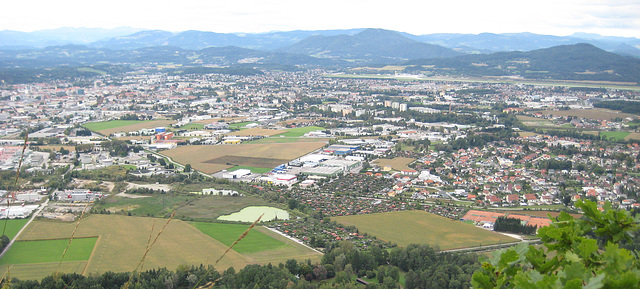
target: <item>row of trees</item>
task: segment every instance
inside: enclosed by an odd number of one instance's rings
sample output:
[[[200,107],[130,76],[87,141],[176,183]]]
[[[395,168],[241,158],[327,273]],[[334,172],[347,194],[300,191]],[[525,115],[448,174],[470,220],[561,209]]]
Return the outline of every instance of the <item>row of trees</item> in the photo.
[[[523,225],[519,219],[511,218],[501,216],[496,219],[494,226],[494,230],[500,232],[509,232],[519,234],[535,235],[537,228],[536,226],[527,225]]]

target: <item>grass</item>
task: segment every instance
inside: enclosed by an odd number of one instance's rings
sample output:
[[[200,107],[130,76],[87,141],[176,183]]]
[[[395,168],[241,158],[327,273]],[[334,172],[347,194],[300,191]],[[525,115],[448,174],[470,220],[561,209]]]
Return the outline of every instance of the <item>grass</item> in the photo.
[[[98,131],[122,127],[139,124],[141,123],[150,122],[148,121],[126,120],[110,120],[112,121],[99,122],[87,123],[81,126],[93,131]]]
[[[199,230],[209,236],[221,242],[227,246],[229,246],[234,243],[243,232],[246,231],[249,225],[212,223],[200,222],[192,222],[191,224]],[[234,250],[239,253],[254,253],[264,251],[278,249],[287,245],[258,231],[251,231],[242,241],[235,245],[233,249]]]
[[[271,168],[252,167],[250,166],[238,166],[228,169],[228,171],[235,171],[241,169],[247,169],[251,170],[252,173],[263,174],[271,171],[273,169]]]
[[[622,140],[626,138],[626,137],[631,134],[629,132],[617,131],[609,131],[605,132],[601,132],[600,134],[604,136],[608,139],[618,140]]]
[[[52,240],[41,240],[23,241],[15,242],[8,252],[0,261],[0,265],[15,264],[48,263],[55,262],[59,262],[64,251],[70,239],[54,239]],[[90,237],[88,238],[77,238],[73,240],[65,256],[63,261],[86,261],[90,257],[98,237]]]
[[[361,215],[344,216],[332,218],[339,223],[348,226],[356,226],[361,233],[367,233],[375,236],[379,239],[392,242],[405,247],[410,244],[427,244],[438,247],[443,250],[470,247],[482,245],[514,242],[518,240],[500,234],[473,226],[459,221],[453,220],[423,211],[402,211]]]
[[[218,171],[236,166],[264,167],[273,167],[296,158],[323,147],[326,143],[318,142],[300,142],[302,143],[266,144],[218,145],[214,146],[206,145],[180,146],[174,149],[161,152],[175,161],[182,164],[191,164],[195,169],[205,173],[213,173]]]
[[[305,134],[312,131],[323,130],[325,130],[325,128],[316,126],[308,126],[306,127],[301,127],[289,129],[287,129],[285,133],[281,134],[281,136],[286,137],[301,137]]]
[[[271,136],[281,134],[286,131],[282,130],[269,129],[259,128],[251,128],[249,129],[243,129],[238,131],[234,131],[227,134],[229,135],[240,136]]]
[[[192,123],[190,123],[185,125],[181,127],[180,128],[180,129],[189,130],[203,130],[204,128],[204,124]]]
[[[29,219],[25,218],[26,219],[4,219],[0,220],[0,225],[1,227],[4,231],[4,233],[10,240],[14,238],[19,231],[25,226]],[[5,227],[5,223],[6,225],[6,230]]]

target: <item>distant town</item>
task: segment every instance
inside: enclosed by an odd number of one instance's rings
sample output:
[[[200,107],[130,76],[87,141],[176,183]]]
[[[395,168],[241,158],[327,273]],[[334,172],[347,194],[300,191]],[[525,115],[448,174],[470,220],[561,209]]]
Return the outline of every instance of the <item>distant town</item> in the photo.
[[[489,232],[500,217],[514,218],[535,229],[550,225],[547,213],[557,216],[558,212],[582,213],[572,205],[581,198],[623,210],[640,209],[640,151],[639,114],[617,110],[603,103],[628,102],[630,107],[640,96],[640,91],[621,87],[556,83],[525,84],[511,81],[444,78],[439,80],[367,67],[356,72],[313,69],[290,71],[274,70],[255,75],[199,74],[171,75],[153,67],[141,67],[122,76],[108,76],[0,86],[0,121],[1,219],[36,218],[26,231],[29,240],[37,239],[36,223],[61,224],[108,215],[171,218],[194,222],[251,222],[255,219],[219,218],[252,206],[264,206],[276,210],[261,220],[273,233],[321,253],[333,242],[348,240],[358,248],[407,246],[401,242],[351,224],[345,217],[409,211],[425,212]],[[444,250],[466,248],[477,250],[485,246],[527,240],[520,234],[509,232],[492,241],[473,241],[467,244],[433,243]],[[83,272],[102,272],[114,267],[95,267],[89,260]],[[280,259],[264,259],[256,263],[276,262]],[[102,233],[85,233],[92,237]]]

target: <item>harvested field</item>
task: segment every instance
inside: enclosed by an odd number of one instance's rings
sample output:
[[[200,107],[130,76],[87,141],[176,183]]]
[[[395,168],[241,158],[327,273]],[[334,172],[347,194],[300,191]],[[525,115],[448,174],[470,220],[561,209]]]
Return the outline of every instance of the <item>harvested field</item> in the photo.
[[[181,146],[161,153],[182,164],[191,164],[193,168],[206,173],[212,173],[235,166],[236,165],[258,167],[275,167],[270,165],[276,163],[275,166],[291,160],[323,147],[326,143],[316,142],[301,143],[269,144],[255,144],[221,145],[209,146],[205,145],[197,146]],[[231,163],[234,165],[226,165],[226,163]],[[232,157],[225,159],[223,157]]]
[[[541,211],[525,210],[490,210],[493,211],[508,214],[516,214],[532,216],[541,217],[548,217],[547,214],[551,215],[552,217],[556,217],[561,213],[552,211],[547,211],[539,210]],[[582,214],[572,214],[570,213],[571,216],[577,219],[582,217]]]
[[[541,111],[542,114],[546,115],[550,115],[564,117],[570,116],[600,120],[611,120],[616,118],[637,117],[636,115],[629,114],[607,109],[596,108],[594,109],[575,109],[554,111],[550,110]]]
[[[410,244],[428,244],[432,246],[438,246],[441,250],[471,247],[483,245],[514,242],[518,240],[462,222],[446,218],[423,211],[401,211],[361,215],[356,215],[336,217],[332,219],[346,226],[356,226],[361,233],[367,233],[385,241],[389,241],[405,247]]]
[[[381,167],[388,166],[395,170],[399,171],[404,170],[412,170],[407,165],[416,160],[412,158],[396,157],[397,158],[389,159],[378,159],[372,163]]]
[[[247,142],[245,143],[250,144],[257,144],[280,143],[286,143],[307,142],[323,142],[327,143],[331,139],[327,138],[306,138],[294,137],[290,137],[272,136],[274,137],[263,138]]]
[[[640,140],[640,133],[634,132],[630,133],[628,133],[630,134],[626,136],[625,139],[626,140],[634,139],[635,140]]]
[[[55,145],[47,145],[43,146],[39,146],[37,147],[44,151],[45,150],[49,150],[57,152],[62,148],[71,152],[74,152],[75,150],[75,146],[71,146]]]

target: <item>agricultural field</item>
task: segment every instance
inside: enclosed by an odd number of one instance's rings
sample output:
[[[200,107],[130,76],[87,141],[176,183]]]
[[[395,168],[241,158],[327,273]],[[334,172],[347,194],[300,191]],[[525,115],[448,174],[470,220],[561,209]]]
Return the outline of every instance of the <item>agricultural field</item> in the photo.
[[[551,217],[556,217],[561,213],[559,212],[552,211],[538,210],[489,210],[491,211],[509,214],[514,213],[512,214],[517,214],[530,216],[543,217],[548,217],[548,215],[551,215]],[[570,213],[571,216],[577,219],[582,217],[582,214],[574,214]]]
[[[149,251],[143,264],[145,269],[166,267],[172,270],[181,265],[213,264],[227,249],[225,242],[240,230],[236,227],[218,227],[229,236],[212,238],[189,223],[175,219],[171,220],[141,217],[131,217],[119,215],[90,215],[80,221],[73,242],[80,240],[75,238],[94,237],[95,245],[87,261],[63,261],[61,271],[85,274],[100,274],[107,271],[121,272],[132,271],[141,260],[146,251],[148,240],[159,235],[157,241]],[[302,260],[309,258],[317,262],[321,255],[288,239],[263,228],[256,227],[248,236],[255,232],[254,241],[246,244],[242,254],[235,250],[229,251],[216,267],[220,272],[231,266],[238,268],[255,263],[262,264],[283,262],[291,258]],[[34,240],[67,239],[71,236],[76,224],[43,220],[39,220],[32,223],[19,239],[34,242]],[[42,263],[11,265],[11,277],[24,278],[41,278],[51,275],[57,268],[57,259],[52,263],[44,259],[37,260]],[[7,266],[3,265],[0,274],[6,273]],[[257,240],[268,243],[262,248]]]
[[[227,134],[227,135],[240,136],[271,136],[281,134],[285,132],[284,130],[267,129],[259,128],[251,128],[249,129],[243,129],[239,131],[234,131]]]
[[[7,237],[12,240],[15,236],[24,226],[28,221],[28,217],[24,219],[4,219],[0,220],[0,228],[2,228],[2,230],[3,234],[8,236]]]
[[[416,160],[412,158],[396,157],[397,158],[389,159],[378,159],[372,163],[381,167],[388,166],[395,170],[399,171],[404,170],[412,170],[407,165]]]
[[[612,120],[616,118],[637,117],[636,115],[619,112],[612,110],[597,108],[593,109],[581,109],[559,110],[549,110],[541,111],[542,114],[563,117],[573,116],[576,117],[592,119],[601,120]]]
[[[628,140],[632,139],[636,140],[640,140],[640,133],[636,132],[632,132],[624,138],[626,139],[624,140]]]
[[[57,152],[59,152],[61,148],[63,148],[68,151],[73,152],[75,151],[75,146],[71,146],[55,145],[42,145],[44,146],[39,146],[37,147],[43,151],[49,150]]]
[[[325,130],[325,128],[316,126],[309,126],[305,127],[302,127],[287,129],[285,133],[282,134],[283,137],[301,137],[305,134],[312,131]]]
[[[123,120],[113,120],[113,121],[90,123],[84,124],[83,126],[91,130],[107,136],[119,132],[126,132],[137,131],[141,129],[149,129],[157,127],[168,126],[176,121],[170,120],[157,120],[145,121]]]
[[[182,164],[191,164],[194,169],[210,174],[225,169],[237,166],[245,166],[265,168],[272,168],[323,147],[326,143],[316,142],[311,142],[307,143],[301,142],[301,143],[271,144],[255,144],[221,145],[211,146],[207,145],[191,146],[181,146],[161,153]]]
[[[427,244],[438,247],[443,250],[471,247],[482,245],[515,242],[519,240],[468,224],[426,212],[413,210],[415,211],[401,211],[361,215],[356,215],[336,217],[332,219],[346,226],[356,226],[361,233],[367,233],[385,241],[389,241],[405,247],[410,244]]]
[[[0,265],[15,264],[47,263],[60,262],[63,253],[69,243],[69,238],[64,239],[30,240],[16,241],[4,257],[0,261]],[[97,237],[87,237],[85,238],[77,238],[72,241],[64,257],[63,261],[87,261],[90,257],[97,240]]]
[[[238,238],[242,234],[249,228],[249,225],[213,223],[199,222],[191,222],[192,225],[202,232],[228,246],[232,245]],[[250,231],[250,233],[240,242],[232,248],[239,253],[253,253],[281,248],[287,245],[261,232],[255,231]]]
[[[605,132],[601,132],[600,134],[601,136],[605,136],[608,139],[618,140],[622,140],[627,139],[625,138],[631,134],[629,132],[617,131],[607,131]]]

